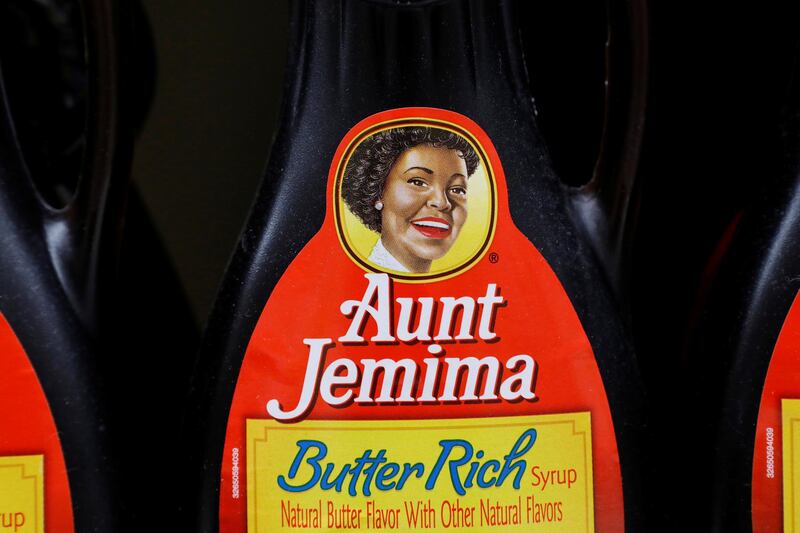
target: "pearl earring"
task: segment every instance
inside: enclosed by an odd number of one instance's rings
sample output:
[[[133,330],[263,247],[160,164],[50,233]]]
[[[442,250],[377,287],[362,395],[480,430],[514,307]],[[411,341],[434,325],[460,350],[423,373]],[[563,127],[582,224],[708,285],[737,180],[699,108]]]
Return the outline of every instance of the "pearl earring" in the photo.
[[[379,211],[380,211],[383,209],[384,205],[382,201],[380,200],[378,200],[374,205],[375,209]]]

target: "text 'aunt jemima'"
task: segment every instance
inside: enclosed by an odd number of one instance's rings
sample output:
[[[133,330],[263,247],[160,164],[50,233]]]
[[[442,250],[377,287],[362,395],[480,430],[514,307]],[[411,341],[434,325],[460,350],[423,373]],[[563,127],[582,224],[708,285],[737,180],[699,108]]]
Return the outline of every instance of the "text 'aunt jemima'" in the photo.
[[[423,359],[422,364],[411,358],[354,359],[342,358],[333,360],[323,369],[325,354],[335,346],[332,338],[305,338],[302,342],[310,348],[303,386],[295,409],[284,410],[276,398],[267,403],[267,413],[276,420],[291,421],[305,418],[319,397],[329,405],[338,407],[350,404],[389,404],[470,401],[534,401],[537,364],[531,355],[519,354],[509,357],[503,365],[496,356],[444,357],[446,350],[437,342],[493,341],[498,337],[493,328],[495,313],[507,303],[494,283],[488,283],[483,296],[442,297],[394,298],[399,310],[398,321],[394,323],[395,307],[391,299],[391,280],[387,274],[367,273],[368,284],[360,300],[345,300],[340,307],[341,314],[351,319],[347,333],[337,339],[343,344],[363,344],[367,340],[361,335],[370,320],[376,329],[369,343],[426,342],[429,356]],[[433,336],[434,312],[440,318]],[[416,327],[412,332],[412,318],[418,316]]]

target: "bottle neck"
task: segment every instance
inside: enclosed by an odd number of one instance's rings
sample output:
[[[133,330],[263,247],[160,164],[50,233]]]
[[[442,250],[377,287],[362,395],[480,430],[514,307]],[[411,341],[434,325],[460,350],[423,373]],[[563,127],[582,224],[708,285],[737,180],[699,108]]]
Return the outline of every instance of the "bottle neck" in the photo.
[[[529,101],[525,70],[511,3],[507,1],[465,0],[447,0],[404,2],[373,0],[302,0],[295,4],[292,20],[293,32],[287,81],[287,111],[295,119],[298,113],[309,112],[326,118],[364,116],[383,109],[411,106],[432,106],[469,113],[472,108],[489,105],[493,99]]]

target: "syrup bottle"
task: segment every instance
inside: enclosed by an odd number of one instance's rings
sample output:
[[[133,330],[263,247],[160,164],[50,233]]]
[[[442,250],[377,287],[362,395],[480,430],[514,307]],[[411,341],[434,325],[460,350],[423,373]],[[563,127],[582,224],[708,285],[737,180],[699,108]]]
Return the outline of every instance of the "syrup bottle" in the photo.
[[[318,530],[336,529],[443,528],[490,531],[525,530],[548,524],[556,531],[643,531],[642,463],[643,400],[636,366],[613,293],[612,245],[629,191],[610,178],[577,192],[566,189],[554,174],[535,122],[512,3],[465,0],[395,2],[370,0],[314,1],[295,2],[282,119],[262,185],[204,334],[187,426],[186,493],[198,497],[184,506],[185,520],[197,531],[245,532],[277,528]],[[636,9],[625,3],[630,26]]]
[[[116,3],[103,0],[87,0],[80,2],[10,2],[0,7],[0,239],[3,243],[0,258],[0,399],[0,500],[3,526],[18,531],[120,531],[118,485],[109,445],[109,423],[99,379],[97,345],[109,307],[105,297],[113,277],[117,230],[126,184],[118,179],[128,162],[119,62],[124,20]]]
[[[757,532],[794,531],[799,524],[796,500],[797,453],[794,424],[797,417],[800,394],[796,353],[800,335],[800,308],[797,297],[800,286],[800,264],[796,252],[800,237],[800,88],[796,59],[793,75],[775,75],[774,97],[761,103],[763,115],[770,116],[769,101],[784,102],[782,117],[756,132],[763,143],[743,162],[756,161],[761,171],[753,200],[731,225],[730,236],[720,248],[724,252],[691,347],[690,354],[701,375],[710,377],[703,386],[711,389],[702,400],[709,405],[703,412],[716,410],[718,421],[713,427],[716,432],[713,481],[710,485],[711,529],[715,531]],[[773,55],[788,64],[786,50],[797,51],[795,38],[794,45]],[[718,391],[721,400],[711,397]]]

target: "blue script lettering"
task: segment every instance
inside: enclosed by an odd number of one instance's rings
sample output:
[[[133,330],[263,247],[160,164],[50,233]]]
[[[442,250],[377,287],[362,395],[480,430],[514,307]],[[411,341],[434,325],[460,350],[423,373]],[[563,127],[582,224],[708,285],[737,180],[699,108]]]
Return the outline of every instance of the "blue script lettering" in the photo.
[[[305,483],[301,485],[292,485],[288,483],[283,475],[279,475],[277,479],[279,486],[283,489],[290,492],[302,492],[308,490],[317,484],[320,480],[321,474],[320,460],[325,458],[327,454],[327,446],[323,443],[319,441],[307,440],[301,440],[296,443],[300,450],[293,461],[288,473],[288,478],[293,479],[296,477],[307,451],[312,448],[316,448],[317,454],[307,459],[306,463],[312,467],[312,474],[309,480]]]
[[[466,495],[466,489],[471,488],[477,483],[478,487],[483,488],[502,485],[508,477],[514,474],[513,487],[519,490],[522,478],[527,466],[526,461],[520,459],[533,447],[537,437],[537,431],[532,428],[525,431],[517,440],[509,453],[503,457],[503,464],[496,460],[491,460],[481,463],[485,453],[481,449],[476,453],[472,444],[465,440],[459,439],[445,440],[439,441],[442,451],[425,484],[426,490],[433,490],[446,465],[454,490],[461,496]],[[468,472],[462,477],[462,469],[465,465],[469,465]],[[494,475],[486,477],[490,469]],[[454,456],[460,452],[459,456]]]
[[[421,478],[425,470],[424,465],[420,463],[401,465],[387,461],[386,450],[380,450],[375,454],[370,450],[365,450],[361,457],[354,459],[353,464],[347,463],[337,470],[337,466],[330,462],[323,466],[320,462],[327,456],[328,448],[323,442],[312,440],[301,440],[297,442],[298,452],[293,461],[286,476],[278,475],[277,481],[280,488],[290,492],[304,492],[319,485],[320,489],[341,492],[347,483],[347,493],[352,496],[358,496],[360,487],[361,495],[371,496],[373,487],[380,491],[401,490],[410,477]],[[311,468],[304,468],[302,476],[298,475],[303,464]]]
[[[386,450],[365,450],[362,455],[341,466],[329,461],[324,461],[328,454],[328,448],[325,443],[315,440],[298,440],[297,444],[298,450],[286,474],[277,476],[277,482],[280,488],[292,493],[308,491],[316,487],[324,491],[332,490],[338,493],[345,491],[352,496],[371,496],[373,491],[401,491],[411,478],[420,479],[427,473],[423,463],[397,463],[389,461]],[[537,439],[537,431],[531,428],[522,433],[502,460],[494,459],[484,460],[484,450],[476,450],[469,441],[461,439],[440,440],[441,451],[425,482],[425,488],[432,491],[440,477],[449,477],[455,491],[462,496],[472,487],[486,488],[503,485],[508,478],[513,478],[513,487],[518,490],[528,465],[522,457],[530,451]]]

